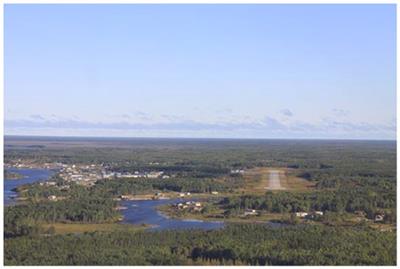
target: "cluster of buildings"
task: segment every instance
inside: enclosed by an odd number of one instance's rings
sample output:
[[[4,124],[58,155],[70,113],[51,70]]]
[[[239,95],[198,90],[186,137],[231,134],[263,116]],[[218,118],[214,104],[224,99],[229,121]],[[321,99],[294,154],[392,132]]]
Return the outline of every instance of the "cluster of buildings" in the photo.
[[[50,201],[51,201],[55,202],[58,201],[63,200],[66,198],[62,196],[50,195],[46,198]]]
[[[67,165],[63,164],[59,175],[61,177],[66,181],[71,182],[75,182],[82,185],[92,185],[98,180],[105,179],[128,178],[161,178],[165,179],[170,177],[169,175],[165,175],[163,171],[158,171],[142,172],[136,171],[133,173],[125,173],[110,171],[106,170],[102,165],[93,164],[89,165]]]
[[[373,220],[376,222],[383,222],[385,218],[385,213],[383,212],[377,212],[379,213],[375,213],[374,216]],[[363,211],[359,210],[354,212],[357,216],[362,218],[363,219],[367,217],[367,213]]]
[[[244,174],[245,171],[242,169],[233,169],[229,172],[232,174]]]
[[[102,166],[93,164],[89,165],[78,165],[72,164],[74,165],[63,165],[63,166],[59,174],[60,177],[69,182],[76,182],[77,184],[84,185],[92,185],[98,180],[103,178],[102,175]]]
[[[92,164],[88,165],[78,164],[65,164],[57,162],[51,163],[40,163],[33,160],[27,160],[17,159],[15,160],[11,160],[4,164],[5,168],[23,168],[32,169],[36,168],[49,169],[56,169],[60,171],[59,176],[63,179],[68,182],[75,182],[82,185],[93,185],[97,180],[104,179],[127,178],[145,178],[154,179],[158,178],[167,179],[172,176],[164,174],[164,171],[156,171],[142,172],[136,171],[133,173],[125,173],[110,171],[105,167],[101,164]]]
[[[102,171],[102,178],[106,179],[119,178],[164,178],[162,179],[170,178],[170,176],[168,175],[164,175],[164,173],[163,171],[159,171],[143,172],[136,171],[133,173],[126,173],[107,171]]]
[[[115,199],[118,200],[150,200],[150,199],[154,200],[158,200],[169,199],[166,195],[160,192],[158,192],[153,195],[147,195],[149,194],[139,196],[131,194],[121,195],[117,198]]]
[[[185,192],[187,193],[179,193],[179,197],[182,197],[189,196],[192,194],[189,192]]]
[[[314,219],[319,216],[323,216],[324,213],[321,211],[314,211],[312,212],[297,212],[295,213],[296,217],[298,217],[308,219]]]
[[[33,169],[37,168],[46,169],[59,169],[63,167],[63,164],[57,162],[53,163],[43,163],[41,162],[39,163],[34,160],[27,160],[17,159],[15,160],[11,160],[4,164],[5,169],[6,168],[20,168]]]
[[[53,181],[47,181],[43,182],[40,182],[39,185],[42,186],[55,186],[60,190],[66,190],[70,188],[70,185],[57,185],[57,182]]]
[[[179,210],[187,210],[196,212],[200,212],[203,208],[202,203],[200,202],[190,201],[186,201],[188,202],[183,202],[175,204],[175,208]]]

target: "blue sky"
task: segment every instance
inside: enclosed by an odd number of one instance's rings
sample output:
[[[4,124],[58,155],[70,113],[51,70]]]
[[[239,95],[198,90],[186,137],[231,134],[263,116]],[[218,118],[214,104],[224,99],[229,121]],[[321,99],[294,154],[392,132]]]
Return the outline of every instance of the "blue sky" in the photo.
[[[23,135],[110,136],[272,138],[396,139],[396,58],[395,5],[5,5],[5,134]]]

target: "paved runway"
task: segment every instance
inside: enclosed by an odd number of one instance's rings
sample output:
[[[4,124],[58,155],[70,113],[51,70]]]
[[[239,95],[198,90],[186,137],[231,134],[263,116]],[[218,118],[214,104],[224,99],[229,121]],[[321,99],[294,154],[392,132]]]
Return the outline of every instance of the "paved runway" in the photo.
[[[269,171],[269,186],[265,189],[274,190],[280,190],[285,189],[285,188],[281,186],[280,177],[280,172],[277,170],[273,170]]]

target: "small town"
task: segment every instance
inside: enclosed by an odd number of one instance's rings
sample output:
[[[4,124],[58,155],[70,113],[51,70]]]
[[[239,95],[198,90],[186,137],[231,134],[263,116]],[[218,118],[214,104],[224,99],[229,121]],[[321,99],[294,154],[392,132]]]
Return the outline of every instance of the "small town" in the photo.
[[[154,171],[144,172],[136,171],[132,173],[124,172],[117,172],[108,170],[108,168],[101,164],[92,164],[88,165],[82,164],[65,164],[57,162],[53,163],[42,163],[18,159],[18,160],[8,162],[4,165],[6,169],[10,168],[29,169],[48,169],[57,171],[58,177],[63,179],[66,182],[74,182],[77,184],[85,186],[90,186],[94,185],[96,181],[105,179],[109,180],[123,178],[140,178],[157,179],[155,178],[167,179],[172,176],[164,173],[164,171]],[[55,185],[56,182],[48,181],[41,184],[51,185]]]

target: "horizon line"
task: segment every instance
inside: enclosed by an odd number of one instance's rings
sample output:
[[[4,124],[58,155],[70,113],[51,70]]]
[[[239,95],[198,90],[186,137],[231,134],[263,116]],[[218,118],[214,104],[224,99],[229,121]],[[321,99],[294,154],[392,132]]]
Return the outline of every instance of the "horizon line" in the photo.
[[[169,139],[174,140],[180,139],[187,140],[191,139],[192,140],[311,140],[334,141],[379,141],[396,142],[398,138],[394,139],[377,139],[349,138],[343,139],[345,138],[244,138],[246,137],[241,138],[219,137],[163,137],[149,136],[145,137],[113,136],[85,136],[63,135],[12,135],[4,134],[3,138],[9,137],[28,138],[74,138],[79,139],[77,138],[90,139],[102,139],[100,138],[109,139]]]

